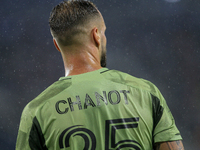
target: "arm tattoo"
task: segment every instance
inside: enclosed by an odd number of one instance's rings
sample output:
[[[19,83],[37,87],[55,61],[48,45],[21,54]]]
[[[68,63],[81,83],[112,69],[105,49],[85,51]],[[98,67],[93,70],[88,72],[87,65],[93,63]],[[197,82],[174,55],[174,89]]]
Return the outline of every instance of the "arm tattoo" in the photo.
[[[157,143],[155,146],[155,150],[160,150],[164,149],[171,150],[184,150],[184,148],[181,141],[171,141],[173,142],[169,142]]]
[[[173,142],[167,142],[167,147],[168,145],[169,150],[184,150],[183,145],[182,147],[181,141],[175,141]]]
[[[160,148],[161,143],[158,143],[156,146],[155,150],[159,150]]]

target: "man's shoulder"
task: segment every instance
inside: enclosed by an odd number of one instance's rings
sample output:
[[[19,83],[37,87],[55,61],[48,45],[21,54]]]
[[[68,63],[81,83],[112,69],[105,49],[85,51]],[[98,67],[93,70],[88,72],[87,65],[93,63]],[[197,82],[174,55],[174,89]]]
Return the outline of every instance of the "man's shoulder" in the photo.
[[[23,111],[23,113],[30,112],[32,112],[33,115],[35,111],[36,111],[52,98],[56,96],[64,90],[68,88],[71,84],[72,83],[67,80],[64,80],[60,81],[60,80],[53,83],[53,84],[48,87],[35,98],[28,103],[25,107]]]
[[[142,78],[139,78],[124,72],[116,70],[109,70],[107,73],[106,71],[104,77],[107,78],[107,79],[117,83],[123,84],[131,87],[136,88],[143,90],[145,90],[149,92],[154,93],[158,90],[157,88],[152,82]]]

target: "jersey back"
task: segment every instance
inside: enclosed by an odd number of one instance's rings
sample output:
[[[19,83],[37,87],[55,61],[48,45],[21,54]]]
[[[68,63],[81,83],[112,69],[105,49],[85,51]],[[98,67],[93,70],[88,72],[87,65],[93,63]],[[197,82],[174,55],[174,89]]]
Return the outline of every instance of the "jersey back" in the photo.
[[[27,109],[31,112],[32,116],[30,122],[30,132],[27,127],[30,148],[40,143],[39,145],[45,145],[45,148],[51,150],[57,150],[61,149],[66,150],[104,150],[110,150],[114,149],[153,150],[153,143],[157,142],[182,139],[175,125],[174,120],[170,112],[164,99],[157,88],[151,83],[145,80],[136,78],[124,73],[118,71],[110,70],[104,68],[99,70],[75,76],[63,77],[51,86],[30,103],[27,105]],[[20,128],[24,128],[22,124]]]

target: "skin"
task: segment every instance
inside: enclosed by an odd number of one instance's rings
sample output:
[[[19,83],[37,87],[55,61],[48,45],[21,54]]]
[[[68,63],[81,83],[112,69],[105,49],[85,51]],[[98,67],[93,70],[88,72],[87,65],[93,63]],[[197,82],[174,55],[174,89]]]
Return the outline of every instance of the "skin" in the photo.
[[[99,12],[101,16],[101,19],[94,20],[94,21],[85,26],[85,30],[87,34],[82,35],[78,35],[77,39],[79,39],[78,43],[70,45],[71,46],[65,46],[59,43],[56,38],[53,38],[54,45],[61,54],[63,59],[65,70],[65,76],[77,75],[80,74],[97,70],[102,68],[101,63],[101,56],[106,53],[106,44],[107,42],[105,34],[106,27],[104,21],[104,20],[100,12]],[[167,142],[157,143],[156,142],[154,150],[185,150],[181,141],[174,141],[172,142]]]
[[[106,42],[107,44],[105,33],[106,27],[102,15],[100,14],[101,15],[101,19],[97,19],[85,26],[85,30],[87,31],[87,34],[77,36],[81,40],[77,43],[69,46],[65,46],[61,44],[60,45],[58,41],[55,37],[53,40],[54,44],[58,51],[60,51],[63,59],[65,70],[65,76],[77,75],[80,74],[97,70],[101,68],[101,57],[102,53],[105,53],[106,49]]]
[[[164,142],[160,143],[156,143],[155,146],[155,150],[184,150],[184,145],[183,147],[182,141],[178,140],[178,141]]]

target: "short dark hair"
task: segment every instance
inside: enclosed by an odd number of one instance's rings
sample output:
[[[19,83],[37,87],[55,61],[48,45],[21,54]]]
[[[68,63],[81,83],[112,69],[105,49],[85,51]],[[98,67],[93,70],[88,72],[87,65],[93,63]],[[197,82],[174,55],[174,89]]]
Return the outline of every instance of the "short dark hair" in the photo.
[[[71,1],[64,1],[54,7],[50,15],[49,22],[50,28],[52,33],[54,37],[66,37],[66,35],[64,34],[68,33],[70,37],[70,33],[73,32],[74,35],[80,31],[74,31],[75,28],[75,30],[77,29],[76,27],[83,24],[88,22],[89,19],[93,17],[98,16],[100,17],[100,14],[97,8],[92,2],[83,0],[73,0]]]

